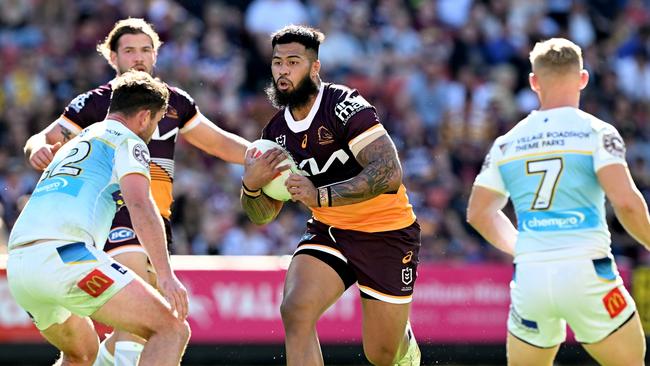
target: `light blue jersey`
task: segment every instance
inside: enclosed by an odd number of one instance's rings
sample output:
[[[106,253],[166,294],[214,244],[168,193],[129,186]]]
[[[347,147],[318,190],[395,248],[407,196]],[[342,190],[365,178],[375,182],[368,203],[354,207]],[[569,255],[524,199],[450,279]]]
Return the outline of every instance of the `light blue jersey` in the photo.
[[[564,107],[541,111],[534,111],[506,134],[496,139],[474,184],[485,187],[511,197],[515,209],[519,234],[515,248],[515,262],[546,260],[575,257],[597,258],[610,255],[610,237],[605,218],[605,195],[599,184],[596,173],[600,168],[610,164],[625,164],[625,147],[622,139],[614,127],[576,108]]]
[[[9,239],[9,249],[37,240],[52,239],[93,244],[100,250],[103,248],[116,210],[124,203],[120,194],[119,181],[125,175],[135,173],[141,174],[149,178],[149,151],[143,140],[121,123],[113,120],[107,120],[90,126],[62,147],[42,175],[29,200],[14,226]]]

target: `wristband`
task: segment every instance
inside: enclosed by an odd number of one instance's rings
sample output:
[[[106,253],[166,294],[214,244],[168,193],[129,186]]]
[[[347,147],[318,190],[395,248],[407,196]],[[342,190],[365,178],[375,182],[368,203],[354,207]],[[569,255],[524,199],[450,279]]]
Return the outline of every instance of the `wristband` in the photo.
[[[250,190],[244,183],[242,179],[242,193],[247,196],[251,198],[256,198],[261,196],[262,192],[261,188],[253,191],[254,190]]]
[[[318,203],[319,207],[332,207],[331,189],[328,185],[327,187],[318,188]]]

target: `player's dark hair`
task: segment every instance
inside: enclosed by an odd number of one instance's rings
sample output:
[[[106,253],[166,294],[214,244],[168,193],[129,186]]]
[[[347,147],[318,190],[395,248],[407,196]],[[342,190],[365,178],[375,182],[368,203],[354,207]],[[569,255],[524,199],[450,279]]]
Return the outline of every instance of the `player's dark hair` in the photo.
[[[297,25],[289,25],[277,31],[271,35],[273,48],[278,44],[298,43],[304,46],[307,50],[311,50],[315,52],[316,56],[318,56],[319,48],[320,44],[324,41],[325,37],[323,33],[316,29],[307,26]]]
[[[97,45],[97,50],[110,64],[110,52],[116,52],[117,50],[119,39],[126,34],[144,34],[150,37],[154,52],[156,52],[162,44],[158,35],[150,24],[143,19],[139,18],[127,18],[116,22],[113,28],[104,40],[104,41]]]
[[[113,91],[112,92],[109,110],[109,114],[118,112],[126,116],[130,116],[144,109],[148,110],[155,114],[167,108],[170,92],[166,85],[161,81],[145,72],[134,70],[129,70],[118,77],[111,82]]]

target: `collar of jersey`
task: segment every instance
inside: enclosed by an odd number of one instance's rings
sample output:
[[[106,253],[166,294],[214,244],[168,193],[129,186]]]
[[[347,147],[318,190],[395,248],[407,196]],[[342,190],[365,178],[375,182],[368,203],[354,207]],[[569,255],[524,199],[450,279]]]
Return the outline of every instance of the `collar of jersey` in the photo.
[[[309,128],[320,106],[325,85],[321,82],[318,95],[310,110],[310,111],[306,118],[299,121],[296,121],[291,114],[289,107],[285,108],[284,115],[285,119],[290,130],[295,133],[303,132]]]

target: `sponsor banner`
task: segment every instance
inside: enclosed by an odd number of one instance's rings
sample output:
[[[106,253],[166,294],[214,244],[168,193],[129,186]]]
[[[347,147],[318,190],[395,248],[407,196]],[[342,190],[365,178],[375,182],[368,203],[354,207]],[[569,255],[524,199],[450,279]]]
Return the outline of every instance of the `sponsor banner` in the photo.
[[[187,269],[193,263],[197,268],[215,260],[225,263],[228,259],[221,257],[192,257],[191,263],[176,272],[190,293],[190,315],[189,320],[192,330],[192,343],[236,344],[249,343],[283,343],[284,335],[279,309],[281,302],[285,270],[279,267],[259,266],[257,270],[250,264],[239,268],[231,263],[211,269]],[[411,322],[419,342],[432,344],[471,343],[504,343],[506,336],[506,322],[509,304],[509,284],[512,274],[512,265],[470,265],[424,264],[419,267],[412,308]],[[361,339],[361,305],[357,286],[352,286],[336,304],[324,314],[318,325],[319,337],[322,343],[333,344],[359,344]],[[27,315],[11,298],[4,270],[0,268],[0,342],[43,342],[42,338]],[[621,273],[627,282],[629,272],[621,269]],[[243,260],[240,256],[235,262]]]

